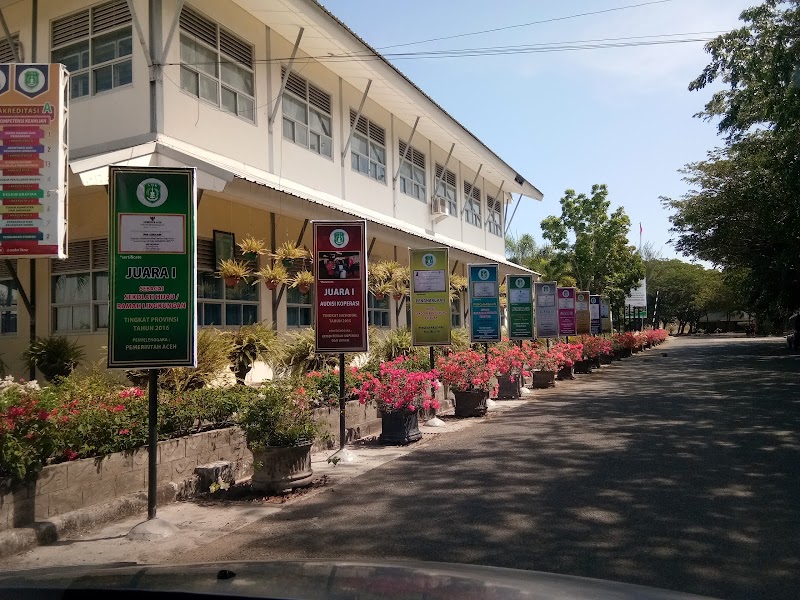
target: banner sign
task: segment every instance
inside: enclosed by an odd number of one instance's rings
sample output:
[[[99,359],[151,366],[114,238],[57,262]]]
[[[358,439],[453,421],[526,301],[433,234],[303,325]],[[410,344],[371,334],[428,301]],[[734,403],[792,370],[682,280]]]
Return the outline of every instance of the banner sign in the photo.
[[[65,67],[59,64],[0,64],[0,257],[35,257],[67,258],[67,163],[68,145],[66,103],[68,84],[68,74]]]
[[[315,312],[315,352],[327,353],[366,352],[368,348],[367,299],[366,220],[356,221],[313,221],[313,268],[315,276],[314,298]],[[333,263],[336,268],[329,268],[329,263]]]
[[[559,287],[557,292],[558,300],[558,309],[559,335],[564,336],[577,335],[576,310],[576,297],[577,291],[575,287],[565,288]]]
[[[109,321],[108,368],[162,368],[182,366],[196,367],[196,271],[196,176],[194,168],[138,167],[111,167],[109,174]]]
[[[600,295],[590,295],[590,306],[591,328],[591,334],[601,334],[600,300]]]
[[[451,345],[451,309],[449,275],[449,248],[433,248],[431,249],[409,249],[409,261],[411,274],[410,285],[412,345],[417,346]]]
[[[625,306],[640,307],[647,307],[647,296],[646,279],[642,279],[638,287],[632,289],[625,299]]]
[[[590,291],[577,291],[576,296],[576,328],[579,335],[592,333],[591,332],[590,299]]]
[[[558,324],[558,314],[556,304],[557,286],[557,282],[537,282],[534,284],[535,308],[535,316],[536,338],[557,338],[559,329]]]
[[[471,343],[482,342],[496,342],[501,340],[498,265],[493,263],[485,264],[468,264],[468,271],[470,320],[471,318],[470,339]]]
[[[601,297],[600,302],[600,311],[601,333],[612,333],[612,324],[611,315],[610,300],[606,297]]]
[[[525,274],[521,275],[509,275],[506,278],[507,301],[508,311],[508,327],[509,339],[516,340],[532,339],[534,335],[533,306],[533,284],[532,275]]]

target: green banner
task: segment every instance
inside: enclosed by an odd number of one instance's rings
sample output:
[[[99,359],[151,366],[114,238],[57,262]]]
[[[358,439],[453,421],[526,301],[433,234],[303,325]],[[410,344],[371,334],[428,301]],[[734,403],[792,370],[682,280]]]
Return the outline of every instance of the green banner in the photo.
[[[158,368],[196,365],[196,188],[194,168],[112,167],[109,176],[109,324],[108,367],[113,368]]]
[[[508,328],[509,338],[513,340],[533,339],[534,335],[533,324],[533,312],[532,275],[514,275],[508,274],[506,278],[506,283],[508,307]]]
[[[413,346],[451,345],[451,324],[449,272],[449,252],[447,248],[434,248],[430,249],[409,249],[411,320],[412,340]]]

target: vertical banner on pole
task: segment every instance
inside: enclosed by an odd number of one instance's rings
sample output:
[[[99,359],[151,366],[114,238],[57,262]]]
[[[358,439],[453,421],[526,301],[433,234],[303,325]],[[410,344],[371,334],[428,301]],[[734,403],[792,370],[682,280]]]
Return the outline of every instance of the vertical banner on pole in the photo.
[[[557,338],[559,331],[558,315],[556,299],[557,295],[557,282],[536,282],[534,285],[535,325],[537,338]]]
[[[590,298],[590,291],[577,291],[575,304],[576,308],[576,325],[577,335],[591,334]]]
[[[508,327],[509,339],[516,340],[528,340],[534,338],[534,323],[533,284],[532,275],[527,274],[519,275],[508,274],[506,279],[508,317]]]
[[[412,342],[413,346],[428,346],[451,345],[451,322],[449,276],[449,248],[433,248],[431,249],[409,249],[409,261],[411,273],[410,284],[411,319]]]
[[[109,289],[108,368],[159,368],[185,366],[196,367],[196,181],[195,168],[138,167],[112,167],[109,174]]]
[[[367,303],[366,220],[354,221],[313,221],[313,270],[315,277],[314,301],[315,311],[315,352],[327,353],[366,352],[368,348]],[[327,268],[331,261],[337,268],[332,269]]]
[[[499,271],[497,263],[487,263],[485,264],[468,264],[468,271],[470,318],[470,339],[471,343],[484,342],[497,342],[501,340],[500,321],[499,282]]]
[[[572,336],[577,335],[576,310],[576,297],[577,291],[575,287],[563,288],[559,287],[557,292],[558,300],[558,309],[559,335],[564,336]]]
[[[591,332],[593,335],[601,333],[601,297],[598,295],[590,295],[590,306],[591,328]]]
[[[600,311],[601,333],[612,333],[612,326],[611,315],[610,300],[606,297],[600,297]]]

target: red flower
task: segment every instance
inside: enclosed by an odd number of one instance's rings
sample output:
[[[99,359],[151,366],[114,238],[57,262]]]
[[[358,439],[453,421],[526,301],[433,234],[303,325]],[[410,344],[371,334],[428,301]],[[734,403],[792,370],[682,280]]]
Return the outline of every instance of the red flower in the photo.
[[[126,428],[119,430],[119,435],[128,435],[130,432],[130,430]]]
[[[78,457],[78,453],[68,448],[64,452],[64,454],[68,461],[70,461],[74,460]]]
[[[47,419],[49,415],[48,411],[42,408],[39,412],[38,416],[38,420],[43,421],[47,420]]]

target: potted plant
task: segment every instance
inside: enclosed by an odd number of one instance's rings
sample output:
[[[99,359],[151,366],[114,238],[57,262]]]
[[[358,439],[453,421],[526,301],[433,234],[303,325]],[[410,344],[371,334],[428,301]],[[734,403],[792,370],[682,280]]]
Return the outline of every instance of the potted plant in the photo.
[[[549,388],[555,386],[556,374],[560,367],[558,360],[559,353],[555,350],[551,350],[532,344],[528,356],[528,363],[533,370],[533,379],[532,384],[534,388],[539,389]]]
[[[289,269],[295,265],[295,261],[299,260],[303,260],[309,257],[309,253],[306,249],[299,247],[294,242],[288,241],[278,247],[272,255],[273,257],[281,262],[285,268]]]
[[[450,297],[455,300],[460,298],[461,293],[467,291],[468,285],[468,281],[466,277],[459,275],[452,274],[454,275],[450,275]]]
[[[389,294],[391,294],[393,290],[392,284],[388,281],[369,281],[369,289],[375,297],[376,300],[381,301]]]
[[[270,290],[276,289],[278,285],[287,283],[290,278],[286,269],[281,263],[276,261],[274,264],[263,267],[256,273],[257,279],[265,284],[266,287]]]
[[[243,258],[247,261],[252,262],[256,260],[259,255],[263,255],[267,252],[265,242],[252,236],[246,236],[237,244],[240,248],[243,254]]]
[[[223,278],[227,287],[235,287],[242,280],[246,280],[252,273],[251,269],[248,263],[244,261],[235,259],[225,259],[220,262],[217,272],[218,276]]]
[[[447,385],[454,395],[455,401],[455,413],[457,417],[470,417],[483,416],[487,410],[487,401],[489,394],[490,384],[493,374],[483,355],[473,350],[467,350],[448,355],[439,359],[438,365],[441,381]]]
[[[240,327],[230,332],[232,343],[230,358],[238,384],[244,385],[246,376],[256,361],[270,362],[275,356],[277,344],[277,332],[270,327],[266,327],[260,322]]]
[[[76,342],[62,336],[54,336],[46,338],[36,338],[23,353],[22,357],[29,367],[38,369],[49,382],[57,378],[66,378],[85,358],[84,348]]]
[[[305,395],[289,380],[274,380],[260,387],[244,401],[237,417],[237,423],[245,435],[248,448],[252,451],[254,460],[252,484],[253,490],[270,493],[280,493],[310,484],[312,480],[311,455],[312,444],[318,432],[318,426],[313,417],[313,412]]]
[[[526,356],[521,347],[507,340],[490,348],[490,365],[498,381],[496,399],[515,399],[520,397],[522,377],[529,373],[525,370]]]
[[[301,270],[291,279],[291,287],[296,288],[303,294],[307,294],[314,283],[314,275],[309,271],[305,270]]]
[[[391,293],[394,300],[398,302],[409,293],[410,271],[411,270],[407,267],[400,266],[395,269],[390,280],[391,288]]]
[[[419,440],[422,436],[418,426],[418,415],[420,410],[428,411],[439,409],[439,404],[434,395],[439,386],[437,371],[416,370],[413,361],[401,355],[391,361],[381,363],[377,374],[366,376],[354,391],[361,404],[371,402],[376,405],[381,415],[382,423],[382,432],[379,439],[383,444],[405,445]]]

